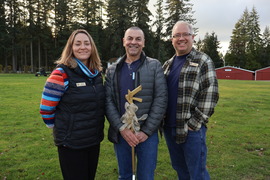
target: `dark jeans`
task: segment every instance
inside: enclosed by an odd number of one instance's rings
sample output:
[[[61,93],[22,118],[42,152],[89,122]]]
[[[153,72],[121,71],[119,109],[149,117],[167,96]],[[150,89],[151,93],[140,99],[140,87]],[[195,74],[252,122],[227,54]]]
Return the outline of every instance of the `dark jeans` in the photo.
[[[158,134],[157,132],[152,135],[148,137],[146,141],[139,144],[135,147],[135,150],[137,158],[137,170],[137,176],[136,174],[137,179],[142,180],[154,180],[154,172],[156,168],[157,158],[157,153],[159,140],[158,138]],[[132,178],[132,149],[129,145],[123,138],[121,135],[120,135],[118,144],[114,144],[114,149],[117,157],[118,163],[119,172],[119,176],[118,180],[131,180]]]
[[[61,169],[64,180],[94,180],[96,172],[98,161],[100,149],[100,144],[87,148],[83,149],[72,149],[65,147],[62,146],[58,147],[58,152]]]
[[[178,180],[209,180],[210,178],[209,174],[206,168],[207,149],[206,144],[206,133],[207,129],[203,124],[199,131],[188,131],[188,135],[185,143],[177,144],[175,141],[176,132],[176,128],[164,127],[164,133],[167,145],[169,150],[172,166],[176,171],[178,175]]]

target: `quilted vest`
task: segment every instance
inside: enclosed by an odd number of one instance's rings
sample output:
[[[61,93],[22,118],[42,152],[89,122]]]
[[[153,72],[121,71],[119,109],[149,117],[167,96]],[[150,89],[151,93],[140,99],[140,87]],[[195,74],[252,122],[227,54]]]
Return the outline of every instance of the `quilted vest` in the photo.
[[[88,147],[99,144],[103,140],[104,136],[103,129],[104,129],[105,99],[105,90],[103,85],[103,81],[102,77],[100,73],[94,78],[90,80],[77,66],[75,69],[71,69],[63,65],[58,65],[63,68],[66,73],[68,77],[69,84],[56,109],[55,118],[54,139],[56,146],[64,146],[75,149],[80,149]]]

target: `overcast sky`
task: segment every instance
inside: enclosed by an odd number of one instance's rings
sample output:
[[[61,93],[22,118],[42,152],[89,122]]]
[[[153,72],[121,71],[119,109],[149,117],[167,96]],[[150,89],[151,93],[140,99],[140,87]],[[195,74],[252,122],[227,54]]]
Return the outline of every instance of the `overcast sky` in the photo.
[[[195,11],[193,18],[195,18],[197,22],[194,26],[199,30],[198,34],[195,38],[195,40],[204,39],[206,32],[210,33],[215,32],[219,41],[220,41],[220,46],[222,46],[221,52],[224,53],[226,52],[230,41],[230,37],[234,28],[235,24],[236,24],[243,14],[246,7],[250,13],[254,5],[259,17],[259,22],[262,33],[267,25],[270,29],[270,0],[192,0],[190,1],[193,5],[193,11]],[[155,4],[157,0],[150,0],[150,7],[153,3]]]

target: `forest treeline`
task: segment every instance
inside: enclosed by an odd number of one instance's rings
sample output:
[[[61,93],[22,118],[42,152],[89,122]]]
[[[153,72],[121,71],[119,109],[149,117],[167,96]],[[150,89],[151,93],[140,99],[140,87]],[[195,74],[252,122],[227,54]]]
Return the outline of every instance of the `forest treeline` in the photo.
[[[87,30],[93,38],[97,46],[104,68],[108,62],[112,61],[124,54],[124,49],[122,45],[122,40],[125,30],[132,26],[138,26],[144,31],[146,40],[146,46],[144,49],[147,55],[159,59],[162,63],[169,58],[175,53],[170,41],[172,26],[179,20],[183,20],[187,21],[196,27],[196,19],[193,18],[194,11],[192,9],[193,4],[188,0],[155,0],[155,14],[153,15],[149,9],[149,0],[0,0],[0,72],[18,72],[33,73],[43,68],[50,72],[55,66],[54,61],[58,59],[71,32],[76,29],[82,28]],[[269,65],[270,59],[270,37],[269,28],[266,27],[264,33],[260,35],[259,18],[255,8],[250,12],[246,9],[240,19],[236,24],[231,37],[230,47],[228,53],[223,57],[218,51],[220,46],[217,36],[214,32],[206,34],[204,39],[197,41],[195,46],[209,55],[215,63],[216,67],[224,66],[224,59],[227,65],[236,66],[251,69],[255,69]],[[194,29],[196,33],[199,27]]]

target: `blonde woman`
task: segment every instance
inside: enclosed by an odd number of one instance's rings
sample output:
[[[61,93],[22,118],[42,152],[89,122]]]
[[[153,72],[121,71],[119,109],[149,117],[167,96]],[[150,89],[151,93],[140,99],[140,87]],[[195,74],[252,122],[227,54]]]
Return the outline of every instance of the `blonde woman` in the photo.
[[[46,126],[53,129],[54,141],[57,147],[62,174],[64,179],[94,179],[98,162],[100,147],[100,143],[104,137],[103,131],[104,127],[104,112],[105,92],[101,73],[102,69],[101,63],[97,49],[93,40],[89,33],[86,30],[80,29],[74,31],[70,36],[59,60],[56,61],[57,66],[45,83],[40,106],[40,113]]]

